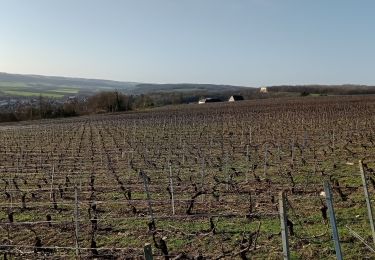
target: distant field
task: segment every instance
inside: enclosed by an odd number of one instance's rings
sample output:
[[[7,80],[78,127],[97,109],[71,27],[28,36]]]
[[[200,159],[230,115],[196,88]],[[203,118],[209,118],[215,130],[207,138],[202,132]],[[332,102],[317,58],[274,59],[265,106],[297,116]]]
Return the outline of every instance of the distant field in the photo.
[[[41,96],[45,97],[60,98],[64,96],[64,94],[50,93],[40,93],[24,91],[15,91],[8,90],[4,91],[1,91],[5,94],[13,96],[25,96],[23,97],[31,96]]]
[[[78,87],[77,89],[69,88],[66,88],[62,89],[50,90],[49,92],[63,93],[66,94],[77,94],[79,91]]]
[[[27,87],[27,85],[23,83],[19,83],[7,82],[0,82],[0,89],[7,89],[18,88],[22,88]]]
[[[4,95],[9,96],[21,96],[25,97],[36,96],[40,96],[54,98],[61,98],[67,95],[74,95],[79,93],[80,89],[75,87],[61,87],[61,88],[54,86],[39,85],[33,86],[27,85],[23,83],[4,82],[0,82],[0,96]]]

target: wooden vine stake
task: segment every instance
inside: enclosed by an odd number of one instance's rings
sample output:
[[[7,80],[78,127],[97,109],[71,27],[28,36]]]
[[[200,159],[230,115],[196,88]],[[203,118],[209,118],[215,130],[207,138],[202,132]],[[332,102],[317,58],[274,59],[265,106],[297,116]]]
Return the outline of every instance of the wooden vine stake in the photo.
[[[205,172],[205,158],[203,155],[202,160],[201,176],[201,189],[202,193],[203,193],[204,190],[204,186]],[[204,200],[204,194],[203,194],[202,194],[201,198],[201,201],[203,204]]]
[[[265,147],[264,150],[265,148],[264,153],[264,178],[267,178],[267,171],[268,155],[268,149],[267,142],[264,147]]]
[[[286,196],[284,192],[280,192],[279,195],[279,210],[281,229],[282,240],[283,252],[283,259],[285,260],[289,260],[290,258],[289,245],[288,234],[287,219],[286,200]]]
[[[146,243],[144,247],[144,254],[145,260],[153,260],[152,248],[150,243]]]
[[[224,168],[226,179],[226,189],[228,192],[229,188],[229,179],[230,181],[229,175],[228,162],[229,158],[228,153],[225,153],[225,164]]]
[[[249,162],[250,161],[249,154],[249,146],[247,143],[246,148],[246,162]]]
[[[250,164],[250,155],[249,144],[247,144],[246,147],[246,164],[248,168]],[[248,176],[250,171],[248,169],[245,174],[245,182],[248,183]]]
[[[51,178],[50,194],[50,199],[52,202],[53,197],[53,193],[54,177],[55,167],[53,163],[52,167]]]
[[[368,213],[369,221],[370,223],[373,240],[374,245],[375,243],[375,231],[374,224],[372,207],[371,202],[368,191],[366,173],[365,175],[365,171],[364,171],[362,162],[360,159],[359,164],[360,172],[363,184],[364,191],[366,202]]]
[[[175,215],[175,208],[174,197],[173,182],[172,169],[170,161],[169,164],[169,174],[170,188],[171,198],[172,214]]]
[[[331,224],[335,249],[336,254],[336,258],[339,260],[343,259],[341,250],[341,246],[340,244],[338,231],[337,227],[335,214],[333,204],[332,190],[328,181],[324,181],[324,184],[325,196]]]
[[[140,171],[140,176],[143,180],[144,184],[144,188],[147,196],[148,208],[151,222],[150,225],[150,229],[155,229],[155,222],[152,207],[151,201],[151,197],[149,192],[148,183],[148,176],[142,171]]]
[[[78,189],[76,184],[74,188],[75,200],[75,209],[74,213],[75,221],[75,233],[76,251],[76,255],[78,258],[80,254],[79,251],[79,225],[78,221],[79,217],[78,198]]]
[[[182,145],[182,165],[185,165],[185,140]]]

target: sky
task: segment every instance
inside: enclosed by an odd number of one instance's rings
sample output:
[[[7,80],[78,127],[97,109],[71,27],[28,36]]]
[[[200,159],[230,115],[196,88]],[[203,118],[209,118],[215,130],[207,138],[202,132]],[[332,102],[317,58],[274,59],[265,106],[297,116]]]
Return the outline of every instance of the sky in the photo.
[[[375,1],[367,0],[172,0],[0,0],[0,71],[10,73],[66,76],[108,79],[123,81],[158,83],[207,83],[252,86],[291,84],[362,84],[375,85]]]

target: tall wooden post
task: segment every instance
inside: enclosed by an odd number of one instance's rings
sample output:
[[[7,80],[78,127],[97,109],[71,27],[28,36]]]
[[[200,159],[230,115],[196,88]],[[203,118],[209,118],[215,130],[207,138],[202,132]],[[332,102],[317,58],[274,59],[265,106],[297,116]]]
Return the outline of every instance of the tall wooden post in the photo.
[[[204,191],[204,187],[205,171],[205,156],[203,156],[202,159],[201,177],[201,190],[202,192]],[[201,199],[202,204],[204,201],[204,194],[202,194]]]
[[[268,155],[268,147],[266,142],[265,146],[264,155],[264,177],[267,178],[267,171]]]
[[[287,219],[286,200],[286,196],[284,192],[280,192],[279,195],[279,212],[280,216],[281,232],[282,237],[283,255],[283,259],[285,260],[289,260],[290,258],[289,246],[288,235]]]
[[[143,178],[145,193],[146,191],[148,206],[150,218],[152,223],[155,223],[154,218],[152,207],[151,200],[151,198],[148,187],[148,178],[144,172],[142,171],[141,170],[140,175]]]
[[[375,231],[373,217],[373,213],[372,209],[371,202],[368,191],[366,175],[364,170],[363,167],[362,161],[360,159],[359,164],[359,166],[362,180],[363,184],[364,191],[366,202],[368,213],[369,221],[370,223],[373,240],[374,245],[375,243]]]
[[[50,199],[52,202],[53,192],[54,178],[54,174],[55,168],[54,163],[52,166],[51,179],[50,194]]]
[[[342,260],[343,259],[341,249],[336,221],[335,213],[334,211],[332,193],[330,185],[328,181],[324,181],[324,186],[326,201],[329,214],[330,218],[330,221],[332,229],[334,244],[336,253],[336,257],[338,260]]]
[[[152,248],[150,243],[146,243],[144,247],[144,254],[145,260],[153,260]]]
[[[226,179],[226,189],[228,192],[229,188],[229,178],[230,180],[229,175],[228,162],[229,158],[228,153],[225,153],[225,164],[224,168]]]
[[[78,220],[79,216],[78,199],[78,189],[76,185],[75,185],[74,189],[75,199],[75,209],[74,213],[75,221],[75,227],[76,249],[76,257],[79,257],[79,225]]]
[[[172,214],[175,215],[175,210],[174,197],[173,182],[172,169],[170,161],[169,163],[169,176],[170,184],[171,200],[172,210]]]
[[[246,162],[249,162],[249,158],[250,160],[249,155],[249,146],[247,143],[246,148]]]

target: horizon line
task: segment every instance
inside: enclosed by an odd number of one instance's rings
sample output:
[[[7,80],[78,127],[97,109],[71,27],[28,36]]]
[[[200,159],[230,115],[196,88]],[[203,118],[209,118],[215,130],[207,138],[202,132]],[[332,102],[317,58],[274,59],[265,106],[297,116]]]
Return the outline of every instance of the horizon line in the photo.
[[[16,75],[23,76],[31,76],[48,77],[70,79],[90,80],[105,81],[109,81],[121,83],[125,83],[144,84],[167,85],[180,84],[188,84],[195,85],[193,84],[206,85],[231,86],[237,87],[254,88],[268,87],[287,86],[296,86],[294,87],[303,86],[360,86],[375,87],[375,85],[368,84],[350,83],[337,83],[333,84],[319,83],[303,83],[299,84],[291,83],[273,84],[269,85],[265,84],[261,84],[257,86],[241,85],[235,84],[213,83],[186,82],[154,82],[129,81],[125,80],[110,79],[93,77],[78,76],[56,75],[57,74],[51,75],[35,73],[19,73],[0,71],[0,74]]]

